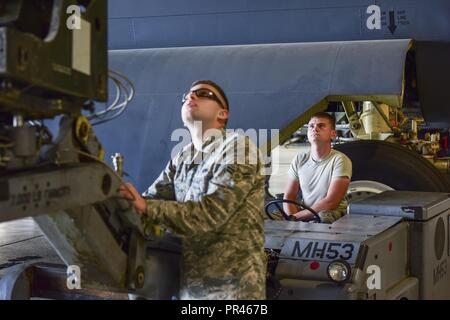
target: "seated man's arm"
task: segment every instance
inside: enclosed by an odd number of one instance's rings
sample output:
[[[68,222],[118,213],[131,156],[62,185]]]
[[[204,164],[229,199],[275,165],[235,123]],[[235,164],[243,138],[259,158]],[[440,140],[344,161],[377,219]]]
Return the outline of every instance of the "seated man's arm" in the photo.
[[[337,208],[344,197],[348,189],[351,180],[347,177],[337,177],[332,180],[328,189],[326,197],[316,202],[316,203],[310,207],[317,212],[325,210],[333,210],[337,209]],[[314,218],[314,216],[311,212],[305,209],[300,211],[295,214],[296,217],[301,219],[301,220]]]
[[[284,193],[283,199],[294,201],[296,201],[297,195],[300,189],[300,184],[298,180],[290,177],[288,177],[288,180],[285,188]],[[296,213],[298,212],[298,208],[296,205],[287,203],[283,203],[283,208],[286,213],[291,215]]]

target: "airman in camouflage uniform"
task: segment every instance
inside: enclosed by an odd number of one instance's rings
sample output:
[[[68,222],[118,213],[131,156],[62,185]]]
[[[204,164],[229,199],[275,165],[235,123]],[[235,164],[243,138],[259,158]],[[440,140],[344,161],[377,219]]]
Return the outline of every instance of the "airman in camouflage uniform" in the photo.
[[[168,164],[159,177],[144,194],[145,202],[138,211],[143,212],[144,224],[160,224],[181,236],[183,244],[181,274],[181,299],[265,299],[265,275],[266,269],[264,249],[263,207],[264,201],[264,181],[258,149],[249,139],[236,133],[229,134],[222,128],[218,127],[215,134],[202,139],[201,145],[192,142],[181,150]],[[218,94],[209,83],[193,84],[189,98],[200,105],[202,97],[192,89],[206,88]]]

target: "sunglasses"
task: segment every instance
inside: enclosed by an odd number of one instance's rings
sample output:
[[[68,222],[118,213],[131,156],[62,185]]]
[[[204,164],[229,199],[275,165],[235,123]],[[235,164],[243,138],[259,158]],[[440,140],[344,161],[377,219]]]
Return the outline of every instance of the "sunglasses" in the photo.
[[[218,97],[210,90],[205,88],[200,88],[200,89],[189,91],[183,94],[182,101],[183,104],[187,99],[187,98],[191,93],[195,94],[198,98],[204,98],[216,101],[223,109],[224,107],[222,103]]]

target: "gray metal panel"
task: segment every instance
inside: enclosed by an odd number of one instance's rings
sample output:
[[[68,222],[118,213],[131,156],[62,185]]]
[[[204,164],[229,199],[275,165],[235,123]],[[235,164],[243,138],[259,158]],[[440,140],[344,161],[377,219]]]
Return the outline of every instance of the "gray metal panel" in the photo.
[[[408,251],[409,249],[409,226],[408,222],[402,222],[380,234],[374,237],[371,237],[364,242],[364,245],[367,250],[359,268],[367,274],[371,272],[367,272],[369,266],[376,266],[380,267],[380,289],[368,288],[366,281],[363,281],[363,289],[368,292],[369,296],[375,297],[375,293],[377,299],[386,299],[387,291],[409,275],[408,264],[410,255]]]
[[[280,279],[280,284],[283,288],[279,297],[277,298],[280,300],[334,300],[332,299],[340,300],[353,299],[353,297],[347,293],[350,291],[347,285],[340,285],[330,282],[305,280],[293,279],[286,278],[288,279]]]
[[[274,232],[286,234],[294,234],[300,232],[305,234],[318,233],[324,236],[323,234],[335,234],[342,233],[367,237],[374,236],[390,228],[403,219],[401,217],[381,216],[375,216],[352,214],[348,214],[331,224],[306,223],[302,222],[267,220],[265,222],[265,227],[266,233]]]
[[[450,2],[446,0],[396,0],[285,0],[281,1],[265,0],[231,0],[225,1],[213,0],[151,0],[109,0],[109,25],[119,24],[133,25],[133,29],[123,28],[109,34],[109,45],[111,49],[126,48],[169,47],[244,44],[323,41],[338,41],[411,38],[418,40],[450,41]],[[382,28],[369,30],[365,23],[371,14],[367,14],[367,7],[375,4],[381,7]],[[389,30],[391,10],[394,14],[395,30]]]
[[[109,51],[109,67],[122,73],[132,80],[136,88],[136,97],[131,103],[129,109],[122,117],[94,129],[104,144],[108,154],[119,151],[125,154],[125,170],[134,177],[141,189],[155,178],[169,159],[171,149],[178,141],[170,143],[171,132],[182,127],[180,112],[182,92],[186,91],[194,80],[209,78],[223,86],[230,100],[231,115],[228,128],[282,129],[327,96],[373,93],[388,95],[395,101],[402,93],[402,78],[406,54],[411,40],[392,40],[375,42],[362,41],[357,42],[306,43],[182,48],[126,50]],[[355,61],[364,68],[352,68]],[[111,96],[116,93],[111,89]],[[265,141],[259,141],[262,146]]]
[[[449,246],[449,242],[447,237],[449,233],[449,221],[448,219],[450,212],[449,208],[447,210],[427,221],[415,221],[411,222],[411,229],[410,238],[411,248],[414,252],[411,256],[411,275],[419,279],[419,298],[428,300],[431,299],[448,299],[450,295],[450,276],[448,270],[448,265],[450,265],[450,257],[448,254]]]
[[[336,242],[345,242],[360,243],[372,237],[381,233],[397,224],[403,218],[393,217],[373,217],[365,215],[347,215],[331,225],[323,224],[283,221],[265,221],[265,231],[266,235],[265,246],[272,249],[285,248],[289,242],[303,240],[316,240]]]
[[[348,214],[335,222],[331,226],[330,231],[346,233],[357,234],[365,235],[367,237],[374,236],[390,228],[400,222],[403,218],[399,217],[376,216],[353,214]]]
[[[396,191],[386,191],[364,199],[350,203],[348,211],[355,214],[378,215],[404,217],[409,219],[420,220],[428,220],[446,210],[450,207],[450,193],[424,192]]]
[[[109,19],[108,24],[108,33],[109,37],[108,42],[108,47],[118,49],[132,48],[136,46],[133,20],[129,19]],[[122,35],[119,37],[116,35]]]
[[[404,63],[398,63],[405,60],[408,43],[407,39],[397,41],[389,40],[374,41],[363,41],[351,42],[347,45],[339,47],[339,51],[336,57],[333,82],[330,89],[332,93],[348,95],[387,95],[392,94],[397,96],[400,91],[403,78]],[[389,51],[382,54],[380,51]],[[377,70],[380,66],[383,70]]]
[[[270,232],[266,232],[266,238],[275,237],[283,237],[291,239],[303,239],[316,240],[333,241],[354,242],[358,243],[367,240],[368,236],[360,234],[354,234],[350,233],[346,234],[342,233],[330,233],[308,232],[301,232],[287,233],[282,231],[278,232]]]

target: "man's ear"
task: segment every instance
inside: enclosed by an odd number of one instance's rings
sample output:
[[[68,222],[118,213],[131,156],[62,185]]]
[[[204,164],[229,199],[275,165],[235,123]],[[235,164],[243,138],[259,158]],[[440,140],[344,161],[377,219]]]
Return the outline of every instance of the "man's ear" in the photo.
[[[336,139],[337,135],[337,131],[336,130],[332,130],[331,135],[332,140]]]
[[[218,113],[218,118],[222,120],[224,120],[228,119],[228,114],[229,116],[228,110],[224,110],[226,109],[222,110]]]

